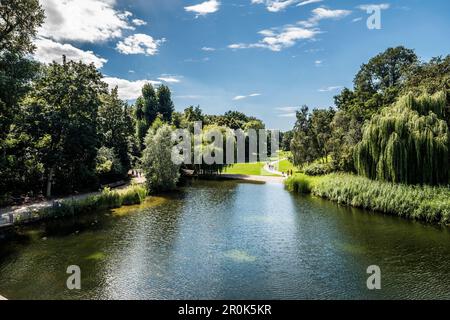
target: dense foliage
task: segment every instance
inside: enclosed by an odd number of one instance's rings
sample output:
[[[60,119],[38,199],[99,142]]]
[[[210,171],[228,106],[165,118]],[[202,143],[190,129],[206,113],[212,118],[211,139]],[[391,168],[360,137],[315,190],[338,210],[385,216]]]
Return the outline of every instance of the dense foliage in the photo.
[[[145,148],[142,159],[142,167],[145,174],[147,187],[150,192],[163,192],[173,190],[177,185],[180,174],[180,165],[172,161],[172,154],[173,144],[172,137],[173,129],[168,125],[165,124],[157,129],[153,129],[149,130],[145,140]]]
[[[392,107],[387,107],[371,119],[364,128],[363,138],[356,148],[355,153],[355,164],[359,174],[373,179],[398,183],[419,184],[447,184],[449,176],[449,163],[448,159],[449,147],[449,135],[447,123],[442,119],[446,101],[446,94],[439,93],[434,96],[425,95],[417,99],[410,95],[403,97]]]
[[[448,168],[450,160],[449,150],[448,126],[450,122],[450,56],[433,58],[430,62],[420,63],[418,58],[412,50],[402,47],[390,48],[371,59],[368,63],[362,65],[354,80],[354,90],[345,88],[335,98],[336,110],[315,109],[311,113],[306,105],[297,112],[297,119],[290,145],[294,163],[298,166],[327,162],[330,155],[331,167],[339,171],[354,172],[377,180],[416,184],[447,184],[449,180]],[[434,95],[439,94],[432,99],[423,94]],[[308,170],[312,172],[321,170]]]

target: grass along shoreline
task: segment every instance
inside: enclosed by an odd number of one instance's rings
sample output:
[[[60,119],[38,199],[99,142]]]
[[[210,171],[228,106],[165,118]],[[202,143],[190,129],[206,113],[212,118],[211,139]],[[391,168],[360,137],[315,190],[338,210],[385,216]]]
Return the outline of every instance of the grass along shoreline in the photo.
[[[450,188],[446,187],[416,186],[397,184],[375,181],[362,177],[349,174],[337,173],[321,176],[313,177],[302,174],[297,175],[286,180],[285,184],[287,189],[290,191],[299,193],[310,194],[336,202],[341,204],[398,216],[405,218],[437,224],[450,225]]]
[[[14,224],[17,225],[26,224],[49,219],[54,219],[82,214],[90,213],[99,210],[105,210],[116,209],[125,206],[137,205],[143,203],[148,195],[147,189],[141,185],[132,185],[132,186],[119,190],[112,190],[106,187],[100,194],[87,197],[87,198],[79,200],[69,200],[60,202],[56,202],[53,206],[39,210],[27,211],[15,217]]]

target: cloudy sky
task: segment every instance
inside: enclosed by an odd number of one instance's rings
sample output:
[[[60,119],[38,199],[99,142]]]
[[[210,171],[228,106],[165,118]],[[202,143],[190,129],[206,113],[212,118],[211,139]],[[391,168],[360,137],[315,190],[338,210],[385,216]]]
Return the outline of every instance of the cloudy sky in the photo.
[[[105,81],[112,85],[118,85],[122,99],[133,101],[139,94],[140,89],[145,82],[168,84],[173,92],[176,109],[180,111],[190,105],[200,105],[206,113],[217,114],[232,109],[262,118],[270,128],[290,129],[295,121],[295,111],[298,106],[306,104],[313,108],[333,106],[333,97],[344,86],[351,87],[353,78],[360,65],[379,52],[391,46],[404,45],[414,49],[423,59],[450,54],[450,2],[442,0],[402,0],[380,1],[329,0],[77,0],[40,0],[46,11],[47,19],[36,40],[37,50],[34,58],[43,62],[60,61],[63,53],[70,59],[93,62],[105,76]],[[381,30],[367,29],[367,5],[377,5],[381,10]]]

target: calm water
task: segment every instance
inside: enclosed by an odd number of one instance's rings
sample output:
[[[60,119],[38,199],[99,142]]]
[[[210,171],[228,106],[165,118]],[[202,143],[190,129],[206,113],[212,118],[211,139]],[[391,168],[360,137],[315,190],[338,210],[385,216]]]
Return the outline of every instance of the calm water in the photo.
[[[0,244],[0,294],[12,299],[298,299],[450,298],[450,233],[446,230],[363,211],[340,207],[330,202],[310,197],[292,195],[276,184],[250,184],[234,182],[202,182],[181,190],[178,194],[164,198],[152,198],[146,205],[50,223],[21,231],[21,236],[14,241]],[[82,291],[70,291],[65,288],[66,268],[70,265],[80,265],[82,274]],[[367,267],[374,264],[380,266],[382,271],[382,290],[375,292],[366,290]]]

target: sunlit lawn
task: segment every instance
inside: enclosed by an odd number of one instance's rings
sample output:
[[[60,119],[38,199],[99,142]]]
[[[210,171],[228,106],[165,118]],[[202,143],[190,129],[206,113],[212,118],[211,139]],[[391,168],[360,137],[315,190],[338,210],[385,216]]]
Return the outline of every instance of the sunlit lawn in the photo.
[[[257,162],[259,163],[239,163],[227,168],[224,172],[226,174],[237,174],[246,175],[267,176],[277,176],[268,172],[263,169],[265,163],[261,162]]]

